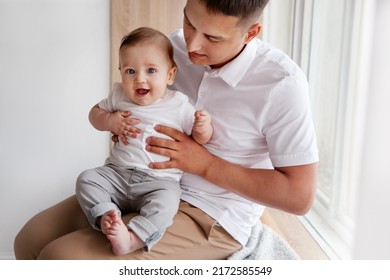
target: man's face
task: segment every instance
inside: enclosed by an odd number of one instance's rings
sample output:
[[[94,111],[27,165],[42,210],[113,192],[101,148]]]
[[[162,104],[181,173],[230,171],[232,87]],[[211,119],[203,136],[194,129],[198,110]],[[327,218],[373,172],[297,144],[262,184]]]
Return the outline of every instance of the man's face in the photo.
[[[213,68],[217,68],[221,67],[236,57],[241,51],[246,43],[248,43],[247,34],[238,23],[238,18],[221,14],[217,14],[209,13],[204,5],[197,0],[188,0],[184,10],[184,20],[183,29],[189,57],[192,63],[199,65],[208,65]]]

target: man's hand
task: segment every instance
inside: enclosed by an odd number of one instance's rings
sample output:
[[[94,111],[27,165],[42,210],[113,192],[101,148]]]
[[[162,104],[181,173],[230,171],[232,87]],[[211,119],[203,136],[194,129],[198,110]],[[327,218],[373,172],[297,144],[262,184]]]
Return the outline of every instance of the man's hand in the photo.
[[[208,164],[212,160],[213,156],[202,146],[196,143],[192,138],[181,132],[173,128],[161,125],[156,125],[155,130],[170,137],[175,140],[164,139],[155,137],[149,137],[146,141],[148,145],[146,146],[147,151],[165,156],[171,159],[169,161],[150,163],[149,167],[155,169],[177,168],[187,172],[203,176],[204,172],[206,172]]]
[[[190,137],[172,128],[160,125],[154,129],[159,132],[170,136],[173,140],[150,137],[146,140],[148,145],[146,149],[151,152],[168,157],[169,161],[158,163],[152,163],[148,166],[155,169],[177,168],[200,176],[212,183],[225,189],[233,192],[257,203],[282,210],[293,214],[302,215],[306,213],[310,208],[314,198],[316,186],[317,163],[299,166],[294,166],[271,169],[254,169],[234,164],[210,154],[204,147],[198,144]]]

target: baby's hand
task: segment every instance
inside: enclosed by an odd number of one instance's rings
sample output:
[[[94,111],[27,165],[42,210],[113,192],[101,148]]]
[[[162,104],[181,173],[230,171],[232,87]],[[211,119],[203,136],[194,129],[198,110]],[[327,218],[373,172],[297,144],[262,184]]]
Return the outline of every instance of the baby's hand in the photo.
[[[134,125],[141,123],[139,122],[142,122],[138,119],[134,118],[130,118],[128,117],[132,114],[130,112],[122,111],[117,111],[115,112],[110,114],[110,115],[107,120],[107,125],[112,133],[118,136],[119,140],[120,140],[126,145],[128,145],[127,136],[134,138],[136,138],[142,131]]]
[[[201,134],[208,133],[211,128],[211,116],[207,111],[201,110],[197,110],[194,115],[195,119],[193,126],[193,131],[197,131],[196,132]]]

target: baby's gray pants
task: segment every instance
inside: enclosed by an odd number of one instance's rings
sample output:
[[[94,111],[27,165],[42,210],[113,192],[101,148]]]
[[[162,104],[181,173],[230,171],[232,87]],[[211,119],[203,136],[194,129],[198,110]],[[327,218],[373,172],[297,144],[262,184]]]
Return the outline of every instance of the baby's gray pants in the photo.
[[[146,248],[149,251],[156,242],[161,238],[167,227],[171,225],[174,216],[177,212],[180,199],[181,191],[179,182],[169,178],[161,178],[148,174],[147,170],[143,170],[135,168],[124,168],[116,166],[112,164],[107,165],[85,171],[79,175],[76,185],[76,195],[82,209],[86,215],[90,223],[94,229],[100,230],[100,225],[97,224],[97,218],[101,216],[108,211],[115,210],[121,213],[138,212],[139,214],[129,221],[128,226],[141,240],[145,242]]]

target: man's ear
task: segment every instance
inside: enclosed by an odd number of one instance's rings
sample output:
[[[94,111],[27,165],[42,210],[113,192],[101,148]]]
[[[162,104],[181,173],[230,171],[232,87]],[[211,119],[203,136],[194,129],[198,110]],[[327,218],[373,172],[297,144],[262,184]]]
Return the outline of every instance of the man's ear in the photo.
[[[261,24],[259,23],[255,23],[249,28],[246,34],[246,37],[244,43],[247,44],[253,39],[259,35],[261,30]]]
[[[169,70],[168,75],[167,85],[172,85],[174,81],[177,70],[177,68],[178,67],[174,66]]]

